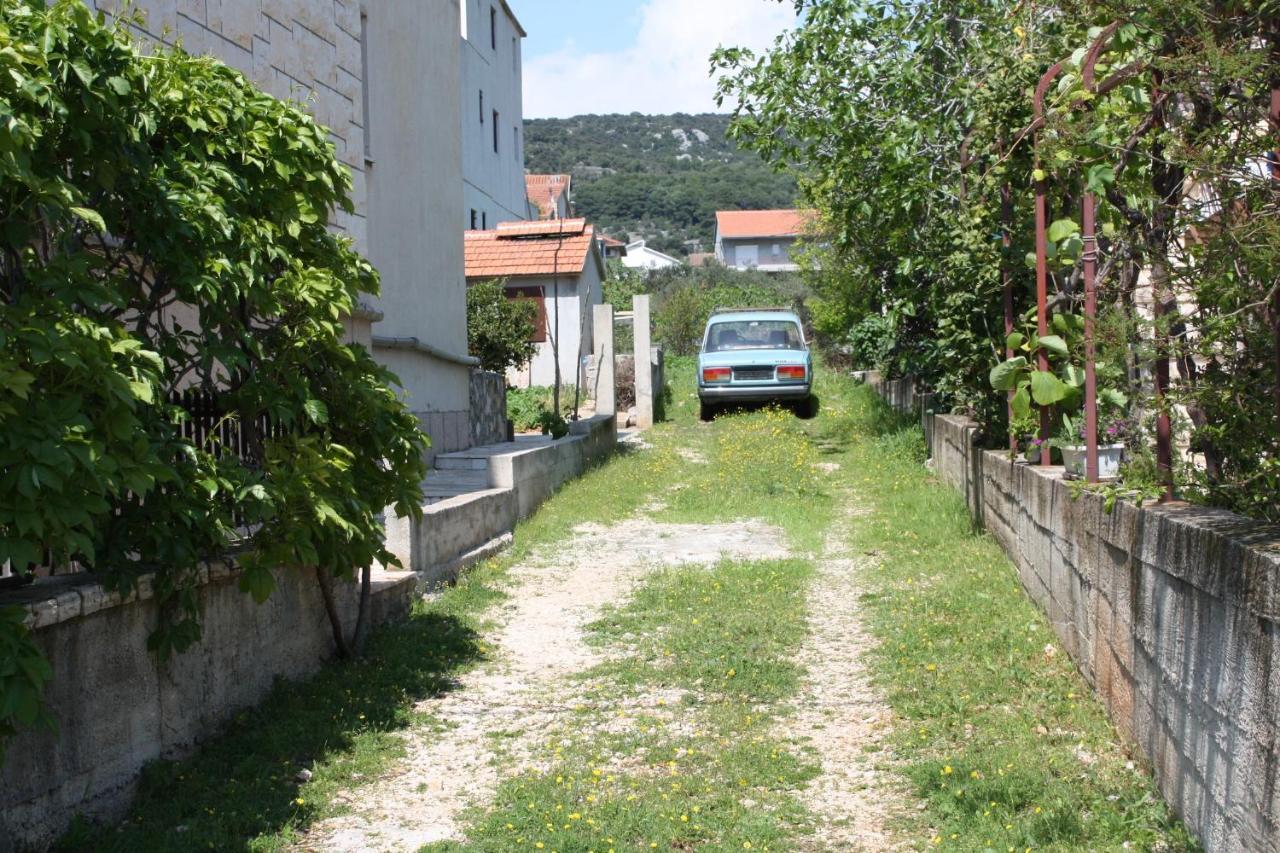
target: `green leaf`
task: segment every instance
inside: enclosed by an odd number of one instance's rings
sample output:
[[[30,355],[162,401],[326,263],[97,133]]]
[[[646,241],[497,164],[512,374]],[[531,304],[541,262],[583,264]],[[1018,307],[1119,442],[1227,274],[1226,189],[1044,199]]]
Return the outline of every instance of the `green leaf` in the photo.
[[[257,604],[264,603],[276,587],[274,577],[270,570],[260,565],[255,564],[244,566],[239,583],[240,590],[250,594]]]
[[[992,387],[996,390],[1012,390],[1015,386],[1021,373],[1025,371],[1027,364],[1026,358],[1022,356],[1017,356],[999,364],[990,371],[989,380]]]
[[[1068,219],[1061,219],[1055,221],[1048,227],[1047,234],[1048,239],[1053,242],[1059,242],[1075,234],[1079,233],[1080,229],[1075,221]]]
[[[1050,372],[1037,370],[1031,373],[1031,396],[1038,405],[1049,406],[1056,404],[1063,400],[1067,393],[1067,387],[1057,376]]]
[[[318,425],[322,425],[328,422],[328,411],[323,401],[315,398],[309,398],[304,402],[303,407],[305,413],[312,422]]]
[[[1039,182],[1046,180],[1047,176],[1044,170],[1038,168],[1033,170],[1032,175],[1034,181]]]
[[[1024,384],[1019,387],[1011,399],[1011,406],[1013,415],[1017,418],[1025,418],[1030,414],[1031,404],[1030,396],[1028,386]]]
[[[104,219],[99,213],[89,208],[83,207],[73,206],[68,209],[76,216],[101,232],[105,232],[107,229]]]
[[[1104,191],[1107,184],[1113,184],[1115,180],[1115,170],[1110,164],[1095,164],[1087,170],[1086,185],[1089,191],[1095,193],[1100,193]]]
[[[1021,333],[1017,332],[1011,332],[1006,339],[1006,348],[1010,350],[1015,350],[1022,347],[1026,340],[1025,336]]]
[[[1059,335],[1047,335],[1037,339],[1038,346],[1048,351],[1052,354],[1063,358],[1067,357],[1069,352],[1066,342]]]

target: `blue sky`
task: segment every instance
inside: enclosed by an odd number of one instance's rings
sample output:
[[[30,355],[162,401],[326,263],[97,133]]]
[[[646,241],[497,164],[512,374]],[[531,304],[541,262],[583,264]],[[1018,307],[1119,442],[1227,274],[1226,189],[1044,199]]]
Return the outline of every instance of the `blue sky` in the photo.
[[[524,56],[526,60],[556,52],[568,44],[590,45],[599,50],[615,51],[624,48],[633,40],[635,24],[639,22],[638,3],[633,0],[513,0],[512,7],[529,35],[524,44]]]
[[[709,56],[718,45],[766,49],[777,35],[795,23],[792,3],[773,0],[508,0],[528,34],[524,44],[524,115],[529,118],[564,117],[586,113],[693,113],[718,111],[713,99],[715,84],[709,75]]]

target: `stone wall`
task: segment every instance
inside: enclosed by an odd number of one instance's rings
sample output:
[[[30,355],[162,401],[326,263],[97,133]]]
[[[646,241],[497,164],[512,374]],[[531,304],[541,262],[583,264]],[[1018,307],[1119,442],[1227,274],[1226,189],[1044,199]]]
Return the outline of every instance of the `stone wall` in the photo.
[[[484,446],[502,442],[507,440],[506,389],[505,377],[501,374],[487,371],[473,370],[470,379],[470,418],[471,430],[470,434],[471,446]]]
[[[261,702],[278,678],[295,679],[314,673],[333,653],[332,635],[312,572],[281,569],[275,572],[277,588],[261,606],[239,589],[235,573],[216,565],[198,592],[203,638],[197,645],[163,663],[146,650],[147,637],[159,622],[158,607],[146,583],[129,599],[105,591],[86,574],[44,579],[23,590],[0,594],[0,607],[15,603],[26,608],[35,639],[55,671],[45,698],[60,727],[56,733],[25,729],[11,741],[0,775],[0,850],[45,847],[66,830],[76,813],[107,822],[119,819],[129,804],[139,771],[149,761],[186,755],[237,711]],[[376,623],[407,615],[418,580],[409,572],[376,574],[373,613]],[[340,609],[354,621],[357,590],[349,583],[338,588]]]
[[[1074,499],[1059,467],[1042,469],[975,446],[976,423],[954,416],[923,415],[936,474],[963,495],[970,509],[1009,554],[1030,597],[1047,613],[1055,632],[1105,706],[1119,731],[1149,758],[1159,789],[1208,850],[1280,850],[1280,529],[1219,510],[1182,504],[1142,508],[1120,503],[1108,514],[1100,497],[1088,493]],[[875,386],[902,411],[915,412],[915,395],[895,382]]]
[[[143,24],[137,30],[144,39],[169,44],[180,42],[190,54],[209,54],[244,73],[254,83],[275,97],[300,102],[327,128],[339,159],[353,172],[353,212],[334,211],[336,226],[351,236],[360,250],[367,253],[366,200],[360,24],[360,10],[358,0],[198,0],[86,0],[89,6],[112,14],[129,7],[143,14]]]

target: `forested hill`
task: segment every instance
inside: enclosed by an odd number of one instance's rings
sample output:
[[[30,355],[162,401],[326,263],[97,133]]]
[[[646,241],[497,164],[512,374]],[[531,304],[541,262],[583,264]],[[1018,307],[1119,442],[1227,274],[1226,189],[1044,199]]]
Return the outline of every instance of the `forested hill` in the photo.
[[[753,152],[741,150],[725,136],[730,117],[718,114],[645,116],[635,113],[627,115],[583,116],[566,119],[526,120],[526,166],[533,173],[572,173],[575,209],[610,235],[623,239],[647,239],[652,247],[674,254],[682,253],[688,240],[701,239],[707,252],[712,249],[716,209],[766,209],[793,206],[797,189],[793,177],[775,173]]]

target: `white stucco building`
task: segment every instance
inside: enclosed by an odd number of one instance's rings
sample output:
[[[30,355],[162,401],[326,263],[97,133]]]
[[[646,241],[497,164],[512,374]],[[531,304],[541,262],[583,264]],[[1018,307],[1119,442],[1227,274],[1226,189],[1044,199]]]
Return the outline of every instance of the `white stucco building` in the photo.
[[[645,240],[639,240],[626,245],[624,253],[621,258],[622,264],[629,268],[646,270],[650,271],[680,266],[681,260],[654,249],[647,247]]]
[[[382,296],[347,321],[352,341],[366,345],[401,378],[407,402],[430,436],[436,453],[470,446],[470,360],[467,356],[463,239],[455,225],[463,201],[460,0],[230,0],[187,2],[176,0],[133,0],[132,7],[146,16],[140,35],[155,42],[181,42],[190,53],[211,55],[237,69],[269,94],[298,102],[327,128],[338,158],[351,170],[353,213],[334,212],[333,228],[348,235],[382,273]],[[124,0],[85,0],[91,6],[111,13],[125,6]],[[523,198],[524,184],[520,174],[518,195]]]
[[[539,309],[534,339],[539,344],[531,363],[524,369],[510,372],[507,380],[517,386],[554,385],[557,349],[561,384],[579,384],[584,357],[593,351],[592,309],[601,302],[605,268],[602,250],[593,227],[581,219],[502,223],[491,231],[469,231],[466,235],[466,269],[468,281],[505,279],[508,297],[535,299]]]
[[[463,179],[463,228],[473,230],[493,229],[500,222],[530,219],[524,176],[524,145],[521,46],[526,33],[505,0],[461,0],[461,83]]]

